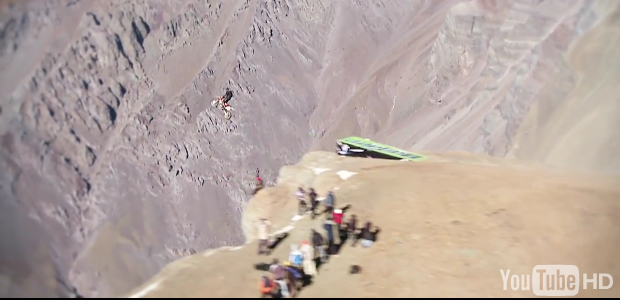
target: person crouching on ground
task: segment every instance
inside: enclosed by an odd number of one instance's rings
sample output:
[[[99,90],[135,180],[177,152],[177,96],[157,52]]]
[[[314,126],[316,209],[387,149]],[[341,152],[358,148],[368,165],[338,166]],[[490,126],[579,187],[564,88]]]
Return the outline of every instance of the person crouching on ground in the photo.
[[[269,270],[272,274],[273,279],[275,282],[279,284],[280,289],[281,293],[282,296],[287,297],[289,296],[289,291],[287,283],[286,272],[286,267],[282,264],[280,263],[278,259],[274,259],[269,269]]]
[[[269,234],[271,230],[271,222],[270,222],[265,218],[261,218],[258,225],[258,240],[259,238],[258,253],[260,255],[265,254],[269,254],[268,244],[269,238]]]
[[[268,296],[275,297],[276,283],[274,280],[272,280],[266,276],[262,276],[259,285],[259,289],[261,296],[261,298],[264,298]]]
[[[374,230],[372,230],[373,225],[370,221],[366,221],[364,226],[361,230],[360,234],[361,244],[364,248],[367,248],[372,246],[376,239],[376,235],[378,234],[380,229],[379,229],[376,225]]]

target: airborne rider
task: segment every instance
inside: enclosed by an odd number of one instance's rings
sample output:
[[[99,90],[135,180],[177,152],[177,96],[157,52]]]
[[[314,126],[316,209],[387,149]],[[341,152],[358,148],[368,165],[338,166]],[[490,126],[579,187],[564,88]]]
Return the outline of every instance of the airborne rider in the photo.
[[[227,106],[229,101],[231,100],[233,96],[233,92],[227,87],[223,96],[219,97],[219,100],[223,102],[221,103],[225,106]]]

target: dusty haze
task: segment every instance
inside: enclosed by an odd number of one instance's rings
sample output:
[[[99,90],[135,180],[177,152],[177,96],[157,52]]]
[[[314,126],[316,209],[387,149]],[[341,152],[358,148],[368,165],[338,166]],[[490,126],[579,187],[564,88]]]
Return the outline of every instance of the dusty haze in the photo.
[[[619,1],[413,1],[397,0],[353,1],[257,0],[235,1],[132,1],[0,1],[0,133],[2,137],[0,195],[1,296],[22,297],[66,296],[67,286],[76,286],[81,294],[92,297],[120,296],[148,280],[170,261],[208,249],[245,242],[241,218],[257,167],[268,184],[275,184],[280,167],[297,163],[308,150],[332,150],[334,139],[355,134],[411,150],[468,152],[520,159],[573,172],[619,175]],[[208,104],[227,87],[233,90],[234,115],[230,123]],[[606,199],[618,198],[618,186],[601,188]]]

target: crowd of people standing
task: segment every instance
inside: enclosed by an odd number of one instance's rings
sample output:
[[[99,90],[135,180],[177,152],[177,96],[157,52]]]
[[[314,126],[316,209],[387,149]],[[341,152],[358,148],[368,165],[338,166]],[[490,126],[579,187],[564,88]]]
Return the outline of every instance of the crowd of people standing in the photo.
[[[299,290],[317,274],[318,267],[327,262],[330,257],[338,254],[344,244],[349,242],[353,248],[359,240],[362,247],[368,248],[372,246],[380,229],[367,220],[362,227],[358,228],[358,218],[354,213],[345,221],[345,212],[352,206],[348,205],[340,209],[336,208],[336,197],[333,191],[329,191],[324,199],[320,199],[313,188],[309,188],[307,193],[301,186],[293,193],[297,202],[297,215],[309,215],[314,221],[318,216],[323,216],[322,223],[323,234],[314,228],[310,230],[309,239],[291,245],[288,259],[282,262],[278,259],[274,259],[267,270],[272,276],[264,275],[260,281],[259,288],[262,297],[273,296],[294,297]],[[269,255],[277,242],[272,233],[271,222],[265,218],[259,219],[258,234],[259,241],[258,250],[258,255]],[[360,270],[360,266],[352,266],[351,270]],[[323,210],[320,211],[320,202],[323,202]]]

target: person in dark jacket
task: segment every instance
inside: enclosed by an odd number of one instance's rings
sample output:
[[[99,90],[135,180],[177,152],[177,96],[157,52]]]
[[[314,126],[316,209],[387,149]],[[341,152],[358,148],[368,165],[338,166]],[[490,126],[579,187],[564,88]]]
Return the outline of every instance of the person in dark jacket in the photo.
[[[326,214],[323,224],[323,228],[325,229],[327,236],[327,243],[328,241],[327,250],[327,254],[332,256],[333,252],[335,243],[335,238],[334,231],[336,228],[336,224],[334,221],[333,217],[332,210]]]
[[[357,216],[353,213],[347,222],[345,228],[347,233],[347,237],[349,241],[351,241],[353,247],[355,244],[357,239],[356,237],[357,225],[358,219],[357,221]]]
[[[376,239],[376,235],[378,234],[380,230],[376,225],[374,229],[373,228],[372,230],[373,226],[370,221],[366,221],[364,226],[361,230],[360,233],[360,237],[362,246],[366,248],[370,247],[374,243]]]
[[[324,247],[325,243],[323,236],[320,233],[313,229],[311,229],[311,239],[312,244],[315,248],[316,252],[320,258],[321,262],[324,262],[327,257],[326,252]]]
[[[330,214],[332,214],[334,208],[336,204],[336,201],[334,193],[331,191],[329,191],[324,201],[325,211],[325,213]]]
[[[225,91],[225,94],[222,96],[221,97],[223,104],[228,104],[228,102],[232,99],[233,95],[233,92],[227,87]]]
[[[319,202],[317,199],[318,194],[317,194],[313,188],[310,188],[308,194],[311,206],[310,210],[311,214],[311,219],[315,219],[317,213],[316,212],[317,207]]]

